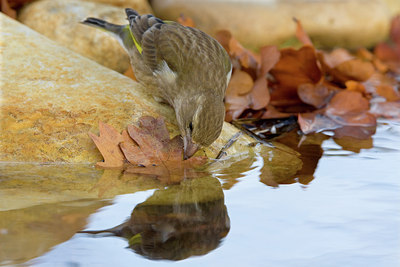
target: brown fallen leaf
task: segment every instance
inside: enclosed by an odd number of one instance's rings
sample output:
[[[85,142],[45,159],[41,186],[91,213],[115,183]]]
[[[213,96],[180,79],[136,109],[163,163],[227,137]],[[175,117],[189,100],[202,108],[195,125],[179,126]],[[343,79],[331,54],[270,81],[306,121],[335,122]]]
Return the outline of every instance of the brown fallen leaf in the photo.
[[[376,118],[368,112],[369,108],[369,101],[365,98],[364,98],[360,92],[344,90],[335,95],[330,101],[327,106],[325,113],[325,115],[337,123],[342,125],[353,126],[376,126]]]
[[[16,9],[15,11],[12,7],[11,9],[9,2],[6,0],[1,0],[0,5],[1,3],[0,9],[1,7],[1,12],[2,12],[10,17],[14,19],[16,19]]]
[[[320,81],[322,75],[317,63],[317,60],[314,48],[310,46],[305,46],[297,50],[290,48],[282,49],[280,59],[270,72],[274,78],[276,86],[271,93],[271,99],[273,100],[290,99],[299,100],[297,93],[297,89],[300,84],[310,83],[314,84]]]
[[[391,119],[396,119],[394,120],[400,121],[400,101],[395,101],[397,102],[380,102],[374,103],[371,105],[370,112],[376,116],[379,116]]]
[[[262,77],[261,77],[256,80],[252,89],[250,93],[249,93],[251,104],[250,103],[250,108],[254,110],[259,110],[265,108],[268,104],[270,100],[270,96],[266,78]]]
[[[379,97],[383,97],[384,98],[388,101],[395,101],[399,99],[400,99],[400,95],[397,89],[396,89],[398,86],[398,82],[392,77],[379,73],[375,73],[375,74],[371,76],[368,80],[362,83],[362,84],[365,88],[366,92],[372,95],[373,98]]]
[[[305,134],[324,131],[327,130],[331,130],[336,129],[341,127],[342,126],[329,118],[323,115],[320,111],[315,111],[317,112],[298,114],[298,123],[302,132]]]
[[[124,168],[126,172],[147,175],[157,178],[162,181],[168,183],[178,182],[185,178],[192,178],[204,175],[205,171],[199,169],[207,162],[207,158],[202,156],[194,156],[187,160],[183,161],[182,151],[183,149],[183,141],[180,136],[176,136],[172,139],[169,138],[169,133],[162,118],[155,118],[148,116],[144,116],[139,119],[138,126],[128,125],[128,131],[123,131],[121,135],[120,133],[112,127],[102,122],[99,122],[100,136],[89,133],[104,158],[104,162],[97,163],[97,166],[105,168]]]
[[[162,118],[155,118],[148,116],[140,117],[138,126],[129,125],[128,130],[129,136],[136,142],[131,144],[121,143],[120,145],[123,152],[126,157],[131,164],[126,170],[127,172],[155,176],[165,181],[174,182],[180,181],[184,178],[188,178],[193,177],[200,172],[195,169],[205,164],[207,159],[201,156],[196,156],[184,161],[182,159],[183,140],[180,136],[176,136],[172,139],[169,138],[169,133]]]
[[[125,158],[121,150],[120,151],[119,143],[123,142],[124,140],[123,136],[113,127],[100,121],[99,124],[99,129],[100,135],[98,136],[90,132],[89,135],[96,145],[102,155],[104,159],[104,162],[99,162],[95,165],[102,167],[107,168],[115,168],[122,167],[124,163]]]
[[[195,23],[194,22],[191,18],[186,16],[183,13],[178,17],[177,22],[184,26],[191,27],[195,27]]]
[[[294,22],[295,22],[297,27],[296,28],[296,37],[299,41],[303,43],[303,45],[308,45],[313,46],[313,44],[310,38],[306,32],[303,28],[301,23],[298,19],[294,18],[293,17]]]
[[[134,80],[134,81],[138,81],[137,80],[133,71],[133,69],[131,65],[130,65],[128,69],[124,74],[126,76]]]
[[[323,82],[319,82],[318,84],[307,83],[299,85],[297,92],[300,99],[305,103],[313,106],[319,109],[323,107],[328,103],[331,98],[339,89],[335,87]]]
[[[375,68],[371,62],[364,61],[356,58],[357,59],[352,59],[341,63],[332,69],[331,68],[330,73],[334,78],[335,80],[343,83],[349,80],[361,81],[365,81],[369,79],[375,72]]]
[[[349,80],[345,82],[346,90],[359,92],[363,94],[364,95],[366,94],[366,90],[365,86],[361,83],[357,81]]]
[[[349,51],[343,48],[337,48],[330,52],[331,53],[325,52],[319,52],[318,54],[318,58],[327,73],[326,69],[332,69],[344,62],[351,60],[355,58]]]
[[[396,66],[399,68],[400,54],[400,15],[398,15],[392,19],[390,31],[390,38],[392,42],[386,43],[381,43],[377,45],[374,49],[374,53],[378,59],[379,59],[385,62],[392,62],[390,63],[396,62],[395,67],[390,69],[395,70],[396,70]]]
[[[272,69],[279,60],[280,58],[280,52],[276,46],[266,46],[261,48],[260,51],[261,65],[260,70],[258,76],[261,77],[266,77],[267,73]]]
[[[256,71],[258,70],[260,63],[260,57],[249,50],[244,48],[232,35],[229,31],[225,30],[221,30],[216,33],[216,40],[223,46],[230,56],[231,56],[232,60],[238,61],[242,67]]]
[[[233,72],[232,77],[230,81],[226,90],[226,98],[246,95],[247,94],[251,91],[254,85],[254,82],[252,78],[248,73],[238,69],[235,69]]]

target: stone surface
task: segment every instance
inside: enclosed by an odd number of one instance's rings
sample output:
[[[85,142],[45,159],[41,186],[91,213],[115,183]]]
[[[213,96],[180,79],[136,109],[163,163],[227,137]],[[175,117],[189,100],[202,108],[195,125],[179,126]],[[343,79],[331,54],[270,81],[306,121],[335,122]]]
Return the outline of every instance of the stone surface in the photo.
[[[398,0],[383,0],[387,5],[391,16],[400,15],[400,1]]]
[[[98,17],[113,23],[120,24],[127,24],[124,8],[107,5],[77,0],[40,0],[32,3],[23,8],[19,14],[18,20],[40,33],[55,41],[61,45],[66,47],[107,67],[122,73],[126,71],[130,65],[129,58],[125,51],[113,37],[105,32],[79,23],[88,17]]]
[[[305,29],[319,46],[330,47],[339,46],[351,48],[362,46],[371,46],[382,40],[387,36],[389,28],[390,14],[388,6],[381,0],[354,0],[350,1],[340,0],[319,1],[311,0],[285,0],[281,1],[241,0],[208,0],[204,1],[194,0],[152,0],[152,6],[155,14],[164,19],[174,20],[182,13],[192,18],[198,28],[212,35],[220,29],[227,29],[231,31],[234,37],[246,46],[255,49],[271,44],[279,44],[294,36],[296,26],[291,18],[295,17],[301,21]]]
[[[98,133],[98,124],[100,120],[110,124],[119,130],[125,129],[128,124],[134,123],[143,115],[159,116],[161,114],[165,117],[172,136],[178,134],[174,113],[171,107],[156,102],[146,93],[146,89],[130,79],[56,44],[36,32],[0,13],[1,32],[0,47],[2,61],[1,68],[0,139],[0,161],[17,162],[84,162],[93,163],[103,159],[88,136],[88,131]],[[210,157],[215,157],[221,148],[238,130],[225,122],[220,138],[204,151]],[[247,145],[255,140],[244,135],[228,150],[228,156],[253,153],[255,148]]]
[[[127,8],[132,8],[136,10],[140,13],[143,14],[152,13],[152,10],[147,0],[84,0],[87,1],[94,2],[112,5]]]

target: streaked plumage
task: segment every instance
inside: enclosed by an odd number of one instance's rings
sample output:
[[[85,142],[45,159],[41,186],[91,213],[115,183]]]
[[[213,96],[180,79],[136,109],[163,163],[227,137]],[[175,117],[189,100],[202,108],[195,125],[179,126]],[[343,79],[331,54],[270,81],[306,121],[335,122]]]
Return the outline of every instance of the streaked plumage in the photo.
[[[138,81],[148,88],[155,97],[168,103],[174,108],[179,128],[184,140],[184,158],[190,157],[196,151],[199,146],[208,146],[217,139],[221,131],[225,112],[223,99],[232,68],[229,57],[226,52],[218,42],[208,35],[197,29],[186,27],[174,22],[165,22],[151,15],[140,15],[132,9],[126,9],[129,25],[115,25],[96,18],[88,18],[82,23],[103,29],[112,33],[124,47],[130,56],[132,66]]]

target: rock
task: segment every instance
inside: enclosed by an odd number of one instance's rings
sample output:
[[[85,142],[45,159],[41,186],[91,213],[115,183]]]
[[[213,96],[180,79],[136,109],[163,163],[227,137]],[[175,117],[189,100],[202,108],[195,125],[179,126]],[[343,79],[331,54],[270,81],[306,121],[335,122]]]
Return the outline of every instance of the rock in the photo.
[[[0,13],[1,33],[1,41],[2,73],[1,77],[2,99],[0,107],[0,161],[23,162],[58,162],[93,163],[103,159],[88,136],[88,132],[98,132],[98,124],[100,120],[109,124],[120,130],[125,129],[128,124],[135,123],[142,115],[161,116],[165,117],[172,136],[178,134],[174,112],[170,107],[156,102],[146,93],[146,89],[130,79],[56,44],[36,32]],[[253,138],[244,135],[227,151],[228,155],[248,155],[258,150],[266,153],[272,149],[262,146],[251,147],[247,144],[254,142]],[[226,122],[220,138],[205,150],[208,157],[215,157],[221,148],[238,130]],[[294,160],[302,165],[295,152],[290,152],[286,161]],[[286,153],[280,149],[273,153]]]
[[[393,16],[400,15],[400,1],[398,0],[383,0],[387,5],[390,13],[392,17]]]
[[[273,1],[217,0],[200,1],[196,0],[173,0],[169,1],[159,0],[152,0],[152,6],[155,14],[164,19],[175,20],[182,13],[192,18],[198,28],[212,35],[221,29],[228,29],[241,43],[250,48],[257,49],[268,44],[280,44],[294,36],[296,25],[291,18],[295,17],[300,20],[306,30],[317,44],[324,47],[340,46],[350,48],[361,47],[369,47],[386,38],[389,30],[390,13],[386,4],[380,0],[362,0],[344,1],[340,0],[318,1],[301,0]]]
[[[110,35],[106,34],[102,31],[79,23],[88,17],[98,17],[117,24],[127,24],[126,16],[123,8],[95,3],[76,0],[41,0],[30,4],[21,10],[18,19],[29,27],[55,41],[61,45],[66,47],[107,67],[122,73],[126,71],[130,64],[128,55],[118,42]]]
[[[153,13],[151,8],[147,0],[84,0],[87,1],[94,2],[112,5],[127,8],[132,8],[136,10],[141,14],[144,14]]]

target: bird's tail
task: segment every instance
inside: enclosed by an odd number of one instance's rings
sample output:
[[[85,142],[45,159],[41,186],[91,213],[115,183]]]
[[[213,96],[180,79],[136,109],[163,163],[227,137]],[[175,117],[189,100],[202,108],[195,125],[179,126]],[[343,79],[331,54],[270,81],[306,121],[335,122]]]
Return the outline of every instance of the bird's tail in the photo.
[[[134,45],[130,32],[128,25],[118,25],[107,22],[101,19],[90,17],[80,23],[97,28],[107,32],[114,36],[127,51],[128,51],[134,47]]]
[[[104,30],[118,35],[121,31],[121,30],[124,26],[113,24],[97,18],[90,17],[80,23]]]

